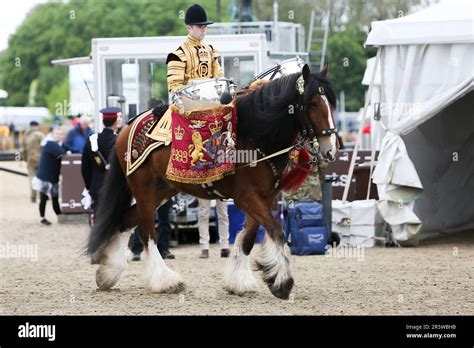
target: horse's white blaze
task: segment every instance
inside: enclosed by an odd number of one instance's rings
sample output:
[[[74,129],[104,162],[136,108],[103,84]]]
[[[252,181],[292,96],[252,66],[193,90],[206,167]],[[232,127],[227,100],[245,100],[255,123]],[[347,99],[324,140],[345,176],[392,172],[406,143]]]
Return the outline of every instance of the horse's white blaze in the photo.
[[[287,280],[291,277],[291,269],[289,248],[286,244],[278,245],[270,238],[266,236],[263,243],[259,259],[259,263],[264,266],[268,270],[263,274],[264,280],[275,277],[273,288],[278,288]]]
[[[167,292],[175,292],[182,288],[184,284],[180,275],[176,272],[167,267],[154,241],[150,238],[148,242],[147,250],[145,274],[146,286],[147,290],[160,293]]]
[[[109,289],[116,283],[127,266],[126,250],[131,233],[131,231],[120,233],[114,235],[100,255],[101,262],[96,274],[96,280],[97,284],[101,290]]]
[[[256,292],[258,289],[257,281],[250,266],[250,255],[245,255],[241,248],[243,232],[238,234],[238,235],[226,266],[224,277],[224,286],[226,290],[237,295],[241,295],[247,292]]]
[[[335,127],[332,114],[332,109],[328,100],[326,96],[325,95],[321,95],[322,100],[324,101],[327,107],[328,111],[328,119],[329,127],[331,128],[335,128]],[[336,133],[335,135],[334,133],[330,135],[331,148],[330,152],[331,150],[332,155],[335,155],[337,151],[336,138]]]

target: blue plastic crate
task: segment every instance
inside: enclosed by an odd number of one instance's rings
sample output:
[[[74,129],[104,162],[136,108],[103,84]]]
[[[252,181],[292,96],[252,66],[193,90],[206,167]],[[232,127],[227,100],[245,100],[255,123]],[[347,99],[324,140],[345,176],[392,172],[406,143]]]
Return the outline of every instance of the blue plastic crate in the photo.
[[[234,245],[237,234],[243,229],[245,219],[245,214],[236,206],[232,203],[229,203],[228,206],[229,228],[229,243]],[[264,238],[265,230],[263,226],[259,226],[259,230],[258,230],[256,239],[256,243],[261,243]],[[219,233],[218,226],[218,217],[216,212],[216,224],[217,238],[219,238],[218,231]]]

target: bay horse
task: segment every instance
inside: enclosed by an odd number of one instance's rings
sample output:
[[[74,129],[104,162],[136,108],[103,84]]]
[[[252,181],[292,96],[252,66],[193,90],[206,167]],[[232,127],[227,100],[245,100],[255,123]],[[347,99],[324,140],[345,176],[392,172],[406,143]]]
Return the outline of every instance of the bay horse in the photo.
[[[97,255],[101,262],[95,274],[99,290],[107,290],[116,283],[127,265],[126,250],[132,227],[141,226],[140,238],[145,247],[146,256],[145,277],[147,290],[159,293],[176,293],[184,290],[184,283],[180,275],[166,265],[157,248],[154,221],[154,211],[179,191],[204,199],[216,198],[200,185],[182,183],[168,180],[165,175],[172,146],[162,146],[154,150],[137,170],[126,177],[126,157],[128,137],[131,126],[123,129],[118,136],[98,205],[97,220],[93,227],[88,240],[87,253]],[[313,139],[317,137],[323,157],[333,160],[338,148],[333,115],[336,99],[330,83],[326,78],[328,70],[327,66],[319,73],[312,74],[306,64],[301,72],[285,76],[238,97],[236,101],[237,113],[237,150],[257,150],[262,157],[294,145],[298,136]],[[227,265],[224,277],[225,290],[238,295],[257,291],[257,282],[252,270],[249,255],[254,245],[259,225],[265,226],[266,235],[256,262],[256,269],[262,271],[262,278],[273,295],[282,299],[288,299],[294,283],[290,267],[289,249],[286,244],[282,225],[271,215],[271,206],[279,191],[285,188],[280,184],[289,164],[288,152],[252,166],[237,163],[235,173],[213,183],[213,188],[221,195],[233,199],[235,204],[246,214],[244,229],[237,237]],[[133,196],[137,204],[131,205]]]

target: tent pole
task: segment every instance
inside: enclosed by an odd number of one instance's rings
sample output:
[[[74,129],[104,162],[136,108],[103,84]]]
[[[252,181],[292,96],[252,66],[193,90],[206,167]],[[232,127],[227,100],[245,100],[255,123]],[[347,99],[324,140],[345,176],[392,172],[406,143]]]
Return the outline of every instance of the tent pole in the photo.
[[[366,98],[361,120],[360,121],[359,130],[358,134],[354,148],[348,175],[348,179],[345,186],[342,201],[346,202],[352,178],[356,159],[362,136],[363,125],[365,121],[369,103],[371,98],[372,90],[378,65],[380,58],[382,47],[378,47],[377,53],[375,62]]]

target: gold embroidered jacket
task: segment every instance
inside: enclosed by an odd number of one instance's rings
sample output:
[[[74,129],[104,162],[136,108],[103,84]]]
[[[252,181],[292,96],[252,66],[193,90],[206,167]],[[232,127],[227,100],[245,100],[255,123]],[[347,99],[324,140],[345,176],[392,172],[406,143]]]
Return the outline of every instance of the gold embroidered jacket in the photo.
[[[223,77],[223,73],[217,58],[219,57],[218,51],[208,44],[203,41],[194,39],[188,35],[187,39],[182,43],[178,49],[168,55],[166,63],[168,67],[167,78],[169,92],[174,92],[187,84],[190,80],[203,79],[217,77]]]

